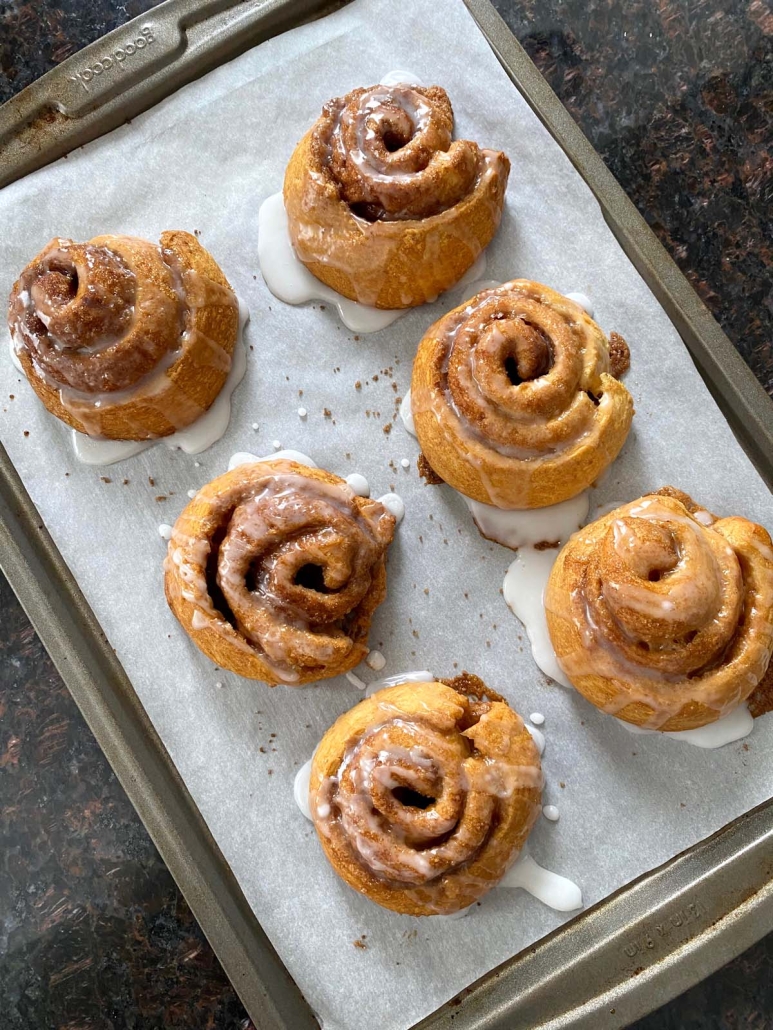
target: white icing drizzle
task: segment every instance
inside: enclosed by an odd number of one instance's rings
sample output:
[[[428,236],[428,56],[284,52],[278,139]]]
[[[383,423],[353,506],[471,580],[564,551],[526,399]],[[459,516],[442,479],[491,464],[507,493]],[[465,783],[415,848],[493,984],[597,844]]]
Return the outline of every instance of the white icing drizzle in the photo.
[[[545,720],[545,717],[542,713],[537,712],[530,714],[530,721],[536,726],[540,726],[544,724]]]
[[[563,542],[584,524],[589,508],[589,495],[587,491],[553,506],[526,510],[505,510],[464,497],[476,524],[483,536],[512,549],[531,547],[543,542]]]
[[[524,724],[525,728],[532,738],[537,748],[539,755],[542,756],[545,750],[546,742],[544,734],[537,727]]]
[[[357,689],[362,691],[366,691],[367,684],[359,677],[354,673],[350,671],[345,674],[347,680]]]
[[[398,525],[402,522],[405,514],[405,506],[403,500],[398,494],[390,492],[378,498],[378,500],[395,518]]]
[[[550,572],[558,553],[556,549],[538,551],[533,548],[521,548],[506,572],[503,587],[504,599],[515,615],[523,624],[531,644],[535,662],[544,673],[564,686],[570,687],[571,683],[559,665],[549,635],[543,600],[543,596]]]
[[[309,804],[309,792],[311,771],[313,756],[300,767],[295,777],[293,792],[295,801],[303,816],[310,821],[312,820]]]
[[[583,308],[590,317],[593,318],[594,310],[592,303],[586,295],[580,292],[566,293],[565,295],[568,299],[573,301]]]
[[[754,721],[747,704],[743,703],[727,715],[711,723],[694,729],[682,731],[660,731],[647,729],[620,720],[625,729],[636,735],[655,734],[666,737],[704,749],[715,749],[737,741],[749,735],[754,727]]]
[[[300,305],[314,300],[328,302],[336,306],[342,323],[355,333],[372,333],[386,328],[404,313],[404,309],[396,310],[382,310],[347,299],[313,276],[297,257],[291,243],[282,193],[279,192],[267,198],[261,205],[259,212],[258,260],[265,283],[272,294],[284,302],[293,305]]]
[[[498,887],[507,889],[522,888],[543,903],[557,911],[564,912],[573,911],[583,906],[582,892],[579,886],[572,881],[542,867],[528,854],[522,853],[500,883]]]
[[[173,531],[173,527],[168,524],[163,523],[158,526],[158,532],[161,538],[165,541],[170,541]]]
[[[11,361],[14,366],[20,373],[25,374],[18,355],[16,345],[12,336],[10,336],[9,339],[8,344]]]
[[[468,907],[447,915],[437,914],[432,917],[434,922],[437,922],[457,920],[468,916],[476,905],[472,905]]]
[[[368,667],[375,671],[380,671],[386,666],[386,660],[383,654],[377,650],[371,650],[365,660]]]
[[[366,697],[370,697],[379,691],[388,687],[410,682],[435,682],[435,678],[432,673],[426,670],[420,671],[411,671],[387,677],[371,682],[367,687],[365,694]]]
[[[345,481],[356,495],[362,497],[370,497],[370,486],[367,479],[362,475],[358,473],[353,473],[345,477]]]
[[[128,441],[94,438],[71,429],[72,445],[76,458],[84,464],[95,465],[108,465],[124,460],[160,443],[171,449],[179,449],[188,454],[197,454],[207,449],[223,437],[230,422],[232,394],[245,375],[247,366],[246,348],[243,341],[243,330],[249,319],[249,309],[239,298],[239,330],[231,361],[230,371],[220,392],[208,410],[187,427],[159,440],[141,441]]]
[[[231,396],[244,377],[247,367],[246,349],[242,337],[244,327],[249,319],[249,311],[240,299],[239,304],[239,335],[234,351],[230,371],[223,387],[210,408],[191,425],[177,432],[163,441],[170,448],[179,448],[187,454],[199,454],[221,439],[229,425],[231,414]]]
[[[403,70],[396,70],[385,73],[379,80],[380,85],[389,85],[407,84],[417,86],[423,85],[422,80],[412,72]]]
[[[542,810],[542,814],[547,820],[555,822],[559,820],[560,816],[558,808],[554,805],[545,805]]]
[[[228,472],[240,465],[272,460],[283,459],[291,460],[308,467],[314,468],[318,467],[314,461],[307,455],[299,451],[287,449],[264,456],[259,456],[249,452],[237,452],[230,457],[228,464]]]
[[[406,394],[401,403],[399,413],[407,432],[414,437],[417,436],[411,404],[411,390],[409,389]]]

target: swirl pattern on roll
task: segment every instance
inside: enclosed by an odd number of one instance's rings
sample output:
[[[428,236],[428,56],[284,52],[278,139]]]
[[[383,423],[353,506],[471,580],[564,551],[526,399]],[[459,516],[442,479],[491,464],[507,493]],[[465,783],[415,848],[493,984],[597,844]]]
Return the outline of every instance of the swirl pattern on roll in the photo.
[[[431,300],[458,280],[488,243],[499,225],[510,163],[502,152],[483,150],[471,140],[453,140],[453,110],[444,89],[403,84],[357,89],[326,104],[319,119],[297,146],[286,172],[284,194],[292,241],[298,257],[319,278],[349,298],[378,307],[408,307]]]
[[[765,674],[773,648],[773,548],[769,534],[760,526],[741,517],[716,519],[704,510],[692,511],[674,496],[649,495],[610,513],[576,533],[562,550],[552,571],[545,596],[548,625],[559,662],[574,686],[598,707],[624,720],[654,729],[677,730],[695,728],[722,717],[747,698]]]
[[[453,113],[447,94],[439,87],[426,88],[398,85],[354,90],[345,97],[327,104],[322,115],[329,123],[329,160],[331,173],[340,188],[340,195],[350,205],[359,205],[359,212],[367,221],[427,218],[451,207],[468,194],[478,173],[481,156],[477,144],[466,140],[452,141]],[[320,142],[328,133],[320,127]]]
[[[214,401],[229,371],[238,328],[238,301],[218,266],[192,235],[181,232],[163,233],[160,245],[129,236],[99,236],[83,244],[57,237],[24,269],[10,296],[9,324],[15,347],[28,378],[48,409],[80,432],[117,439],[149,439],[169,434],[192,423]]]
[[[367,636],[373,612],[383,599],[386,591],[385,552],[394,534],[395,518],[378,502],[356,496],[344,481],[329,473],[282,459],[242,465],[204,486],[176,520],[165,565],[166,594],[170,606],[195,643],[221,667],[270,683],[302,684],[348,671],[367,654]]]
[[[412,683],[383,689],[342,716],[323,738],[313,760],[310,787],[310,811],[327,856],[340,876],[356,889],[383,906],[414,915],[448,913],[465,908],[498,883],[521,848],[540,809],[542,777],[538,752],[520,717],[504,702],[473,699],[442,683]]]
[[[558,503],[584,490],[615,459],[628,435],[634,408],[627,389],[609,374],[608,338],[580,306],[545,286],[526,280],[515,280],[480,293],[444,316],[427,331],[419,346],[412,378],[412,409],[419,442],[432,470],[467,497],[502,508],[533,508]]]

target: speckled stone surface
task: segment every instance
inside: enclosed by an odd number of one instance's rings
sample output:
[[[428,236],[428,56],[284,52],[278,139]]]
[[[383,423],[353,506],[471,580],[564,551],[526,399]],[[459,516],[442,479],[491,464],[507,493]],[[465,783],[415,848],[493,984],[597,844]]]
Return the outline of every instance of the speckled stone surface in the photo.
[[[5,581],[0,576],[0,1029],[7,1030],[159,1030],[165,1028],[249,1030],[252,1026],[172,880]],[[768,0],[495,0],[498,9],[768,390],[773,393],[773,11]],[[153,0],[4,0],[0,0],[0,102],[77,49],[154,5]],[[773,1026],[773,934],[711,978],[635,1025],[637,1030],[764,1030]]]

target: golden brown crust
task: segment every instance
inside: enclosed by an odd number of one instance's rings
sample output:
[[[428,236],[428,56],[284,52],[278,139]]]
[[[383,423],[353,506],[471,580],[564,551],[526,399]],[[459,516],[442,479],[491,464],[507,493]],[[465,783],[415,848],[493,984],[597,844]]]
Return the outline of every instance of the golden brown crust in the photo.
[[[773,544],[764,528],[741,517],[717,519],[695,505],[694,515],[676,497],[662,493],[647,496],[614,511],[576,533],[558,555],[544,595],[549,632],[559,662],[576,689],[593,704],[627,722],[668,732],[692,729],[717,720],[747,698],[764,676],[773,650]]]
[[[386,595],[385,554],[394,532],[395,519],[379,502],[355,496],[343,480],[328,472],[283,459],[241,465],[204,486],[182,512],[174,526],[165,563],[165,590],[168,604],[196,646],[217,665],[245,677],[273,684],[301,685],[344,673],[358,664],[368,652],[367,637],[373,613]]]
[[[382,690],[342,715],[323,737],[312,762],[309,797],[310,809],[323,848],[334,869],[350,886],[381,906],[410,915],[448,914],[468,907],[498,883],[524,844],[540,810],[542,777],[538,752],[520,717],[503,701],[470,702],[464,694],[439,682],[402,684]]]
[[[159,247],[139,238],[123,236],[97,236],[83,245],[56,238],[27,266],[11,292],[9,322],[23,370],[41,401],[52,414],[79,432],[111,439],[140,440],[164,437],[190,424],[212,405],[227,377],[238,332],[238,301],[219,266],[193,235],[180,231],[163,232]]]
[[[758,718],[772,711],[773,711],[773,664],[769,664],[765,674],[760,682],[749,697],[748,702],[749,711],[754,718]]]
[[[383,309],[407,308],[430,301],[457,282],[491,240],[500,221],[510,165],[505,154],[480,150],[475,142],[451,140],[453,117],[446,93],[438,87],[375,87],[354,91],[327,104],[317,122],[296,147],[285,173],[284,198],[296,255],[317,278],[350,299]],[[364,118],[373,129],[372,141],[365,145],[355,128]],[[405,113],[417,106],[428,113],[412,120]]]
[[[600,328],[577,304],[540,283],[516,280],[483,292],[453,310],[431,326],[420,342],[413,369],[411,393],[414,420],[421,449],[434,472],[467,497],[503,508],[536,508],[558,503],[586,489],[616,457],[625,442],[633,415],[633,402],[626,388],[609,374],[607,340]]]

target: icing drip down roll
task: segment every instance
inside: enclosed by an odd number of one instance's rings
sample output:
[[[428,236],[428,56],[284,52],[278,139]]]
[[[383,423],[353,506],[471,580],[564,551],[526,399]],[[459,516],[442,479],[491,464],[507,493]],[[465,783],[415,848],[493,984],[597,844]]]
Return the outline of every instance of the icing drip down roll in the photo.
[[[453,111],[446,92],[438,86],[381,85],[355,90],[326,104],[319,119],[296,147],[285,174],[284,195],[291,237],[297,256],[316,277],[349,299],[380,308],[406,308],[430,301],[459,280],[491,240],[500,222],[510,165],[504,153],[480,149],[475,142],[453,139]]]
[[[633,415],[633,402],[626,388],[609,374],[609,342],[600,328],[577,303],[540,284],[526,280],[515,280],[478,294],[433,324],[420,342],[414,365],[411,391],[413,416],[419,441],[431,469],[451,486],[472,499],[504,509],[538,508],[559,503],[585,490],[615,458],[625,442]]]
[[[367,638],[373,613],[386,595],[385,553],[394,533],[395,519],[378,501],[357,497],[345,481],[325,471],[282,459],[241,465],[203,487],[183,511],[174,526],[165,563],[165,587],[168,604],[196,645],[220,667],[269,684],[303,684],[345,673],[359,663],[368,652]]]
[[[340,717],[323,738],[312,761],[309,795],[310,812],[324,850],[335,871],[353,888],[384,907],[410,915],[450,914],[468,907],[500,881],[522,847],[540,811],[542,776],[538,751],[521,719],[504,701],[472,697],[438,681],[396,685],[377,692]]]
[[[575,688],[597,707],[627,722],[664,732],[697,728],[725,716],[749,696],[765,674],[773,648],[773,548],[769,534],[760,526],[741,517],[715,519],[683,496],[685,504],[669,488],[665,495],[652,494],[619,508],[574,534],[559,554],[544,594],[548,626],[558,661]]]
[[[81,433],[117,440],[147,440],[167,436],[191,424],[210,407],[227,379],[238,334],[238,300],[216,262],[191,234],[175,231],[162,234],[159,246],[133,236],[103,235],[82,244],[56,237],[21,273],[9,301],[9,326],[18,358],[35,392],[50,412]]]

